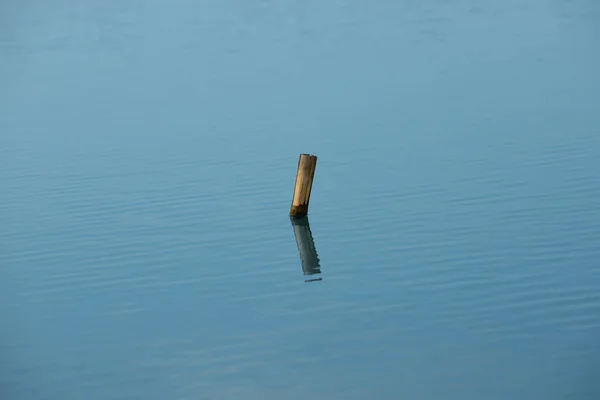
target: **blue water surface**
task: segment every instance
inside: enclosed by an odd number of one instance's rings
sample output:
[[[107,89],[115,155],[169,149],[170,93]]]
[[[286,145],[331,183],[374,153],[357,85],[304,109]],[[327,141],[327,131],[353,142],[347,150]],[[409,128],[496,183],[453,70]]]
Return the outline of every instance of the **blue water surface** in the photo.
[[[600,2],[593,0],[426,0],[422,1],[284,0],[125,1],[4,0],[0,12],[0,398],[25,400],[188,399],[600,399],[600,336]],[[299,249],[300,238],[288,215],[299,153],[319,156],[310,208],[310,231],[321,274],[305,275]]]

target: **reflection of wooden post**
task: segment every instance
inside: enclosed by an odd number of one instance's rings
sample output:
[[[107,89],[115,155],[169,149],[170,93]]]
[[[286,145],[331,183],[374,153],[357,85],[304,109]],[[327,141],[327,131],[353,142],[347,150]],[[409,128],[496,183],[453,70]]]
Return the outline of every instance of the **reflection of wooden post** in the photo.
[[[299,160],[293,199],[290,211],[290,215],[296,217],[301,217],[307,215],[310,197],[317,161],[317,156],[306,154],[301,154]]]
[[[321,273],[318,255],[315,248],[314,242],[310,228],[309,222],[307,217],[302,218],[291,218],[292,223],[297,244],[300,255],[304,275],[312,275]]]

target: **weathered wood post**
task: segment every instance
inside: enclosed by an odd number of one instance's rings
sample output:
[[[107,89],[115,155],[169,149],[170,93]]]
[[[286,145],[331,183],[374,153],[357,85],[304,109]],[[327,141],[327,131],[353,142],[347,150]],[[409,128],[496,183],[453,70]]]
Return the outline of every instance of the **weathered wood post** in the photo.
[[[307,215],[312,186],[317,162],[317,156],[306,154],[301,154],[299,160],[293,198],[289,216],[299,218]]]
[[[290,217],[301,260],[302,267],[304,275],[311,275],[320,274],[321,272],[319,260],[312,235],[309,222],[307,217],[298,218]],[[305,280],[305,282],[309,282],[321,280],[321,278]]]

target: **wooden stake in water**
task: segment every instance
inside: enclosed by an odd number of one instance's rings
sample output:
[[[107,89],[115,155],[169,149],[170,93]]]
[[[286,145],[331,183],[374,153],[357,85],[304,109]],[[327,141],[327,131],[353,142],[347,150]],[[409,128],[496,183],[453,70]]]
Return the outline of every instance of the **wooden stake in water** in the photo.
[[[306,154],[301,154],[299,160],[296,180],[293,199],[289,215],[297,218],[307,215],[312,186],[317,162],[317,156]]]

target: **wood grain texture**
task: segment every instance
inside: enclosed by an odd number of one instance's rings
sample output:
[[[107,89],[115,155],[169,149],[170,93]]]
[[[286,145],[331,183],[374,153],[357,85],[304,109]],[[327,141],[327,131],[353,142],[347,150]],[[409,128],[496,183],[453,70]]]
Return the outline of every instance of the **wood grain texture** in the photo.
[[[316,166],[317,160],[317,156],[306,154],[301,154],[299,160],[293,198],[290,211],[290,215],[294,217],[301,217],[307,215]]]

